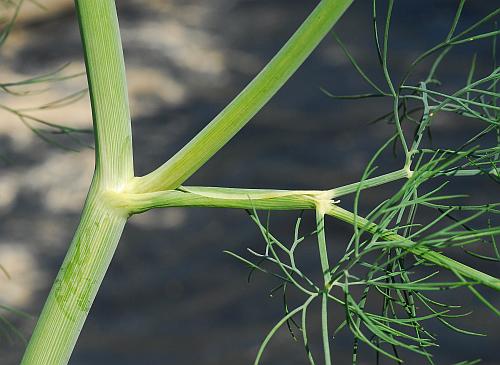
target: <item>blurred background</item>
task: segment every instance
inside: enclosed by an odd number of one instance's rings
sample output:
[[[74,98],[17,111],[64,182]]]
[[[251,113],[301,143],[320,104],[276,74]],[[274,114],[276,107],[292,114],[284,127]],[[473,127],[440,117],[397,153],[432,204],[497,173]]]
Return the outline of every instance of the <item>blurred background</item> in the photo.
[[[248,269],[221,251],[229,249],[243,254],[246,247],[262,248],[264,244],[258,230],[244,211],[172,208],[150,212],[131,218],[71,359],[71,364],[251,364],[263,337],[284,312],[281,295],[268,295],[277,282],[261,274],[247,282]],[[117,4],[123,40],[133,122],[136,175],[145,174],[171,156],[227,104],[269,60],[318,2],[301,0],[119,0]],[[390,134],[393,127],[369,122],[389,110],[390,100],[338,101],[325,96],[321,87],[339,95],[371,91],[354,71],[332,36],[328,36],[292,79],[244,130],[187,182],[192,185],[318,189],[331,188],[358,180],[371,155]],[[93,171],[93,150],[84,146],[93,142],[90,134],[77,134],[79,142],[65,135],[49,135],[55,141],[78,151],[70,151],[45,142],[10,112],[0,109],[0,264],[10,273],[10,279],[0,273],[0,302],[30,313],[31,319],[4,313],[28,339],[76,227]],[[9,38],[0,50],[0,83],[47,73],[69,63],[61,74],[74,75],[84,71],[79,32],[72,0],[43,0],[44,10],[26,1]],[[390,44],[391,69],[399,76],[416,56],[445,38],[458,1],[447,0],[397,0]],[[438,323],[429,326],[440,338],[442,347],[436,353],[437,364],[448,364],[481,357],[486,365],[499,364],[494,316],[477,304],[467,290],[458,291],[446,294],[475,313],[461,322],[469,329],[487,332],[490,337],[478,338],[451,333]],[[382,80],[372,40],[370,0],[358,0],[335,28],[356,58],[375,80]],[[0,93],[0,103],[15,109],[42,106],[86,88],[86,77],[82,76],[30,88],[40,91],[23,97]],[[454,52],[439,75],[452,87],[464,82],[473,52],[478,52],[478,75],[491,70],[490,42],[479,42],[473,50],[463,47]],[[82,129],[91,129],[91,113],[87,94],[63,108],[46,108],[31,113],[48,121]],[[304,348],[284,329],[274,337],[263,360],[267,364],[305,364]],[[443,120],[434,131],[446,141],[462,141],[472,127],[461,121]],[[459,28],[464,28],[499,5],[490,0],[468,1]],[[5,338],[0,341],[0,365],[19,364],[25,345],[19,340],[9,341]],[[291,240],[296,213],[272,213],[271,227],[277,236]],[[335,364],[348,364],[351,354],[351,339],[341,336],[333,343]],[[329,221],[333,251],[343,249],[350,227]],[[494,183],[482,180],[467,180],[464,184],[474,184],[479,201],[498,192]],[[315,269],[320,264],[315,249],[305,249],[304,265]],[[367,350],[361,358],[361,365],[374,363],[374,354]],[[378,202],[383,188],[366,195],[366,202]],[[386,170],[401,165],[400,157],[388,157]],[[317,346],[320,331],[312,325],[313,346]],[[421,364],[424,360],[409,354],[407,364]],[[313,325],[318,318],[316,307],[311,315]],[[306,230],[313,228],[306,216]]]

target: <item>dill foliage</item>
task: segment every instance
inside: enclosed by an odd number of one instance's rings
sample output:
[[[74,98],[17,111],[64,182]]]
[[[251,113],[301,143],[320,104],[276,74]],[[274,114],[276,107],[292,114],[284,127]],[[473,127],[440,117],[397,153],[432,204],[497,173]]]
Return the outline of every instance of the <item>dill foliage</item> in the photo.
[[[474,191],[474,184],[462,180],[483,178],[499,183],[500,125],[497,85],[500,78],[496,47],[499,32],[496,22],[500,9],[493,11],[458,33],[465,0],[460,1],[449,30],[442,41],[417,57],[397,83],[391,73],[389,63],[389,39],[394,1],[384,2],[385,14],[379,15],[380,4],[372,0],[373,30],[376,54],[385,83],[380,86],[369,77],[336,33],[334,38],[355,70],[372,90],[354,95],[338,95],[323,89],[328,96],[337,99],[357,100],[376,97],[392,99],[392,109],[371,123],[388,123],[394,127],[394,132],[368,163],[358,183],[334,189],[334,198],[350,194],[354,200],[350,210],[341,208],[342,202],[324,210],[317,209],[315,231],[304,234],[300,231],[304,213],[297,218],[292,242],[286,242],[273,235],[270,228],[270,214],[263,218],[255,209],[248,209],[249,216],[257,226],[265,242],[261,250],[248,248],[248,258],[230,251],[226,252],[250,267],[250,278],[256,270],[274,276],[280,283],[272,292],[282,291],[284,314],[263,340],[254,364],[259,363],[266,347],[280,328],[286,326],[293,338],[303,344],[309,364],[331,363],[330,344],[338,334],[349,332],[352,338],[352,364],[359,364],[360,348],[365,346],[375,351],[377,364],[385,357],[402,363],[405,355],[418,354],[430,364],[434,364],[432,351],[439,346],[439,339],[427,327],[428,321],[438,321],[451,331],[474,336],[484,336],[455,325],[456,319],[470,314],[459,305],[434,299],[436,291],[466,288],[497,317],[500,313],[478,286],[482,284],[499,291],[500,283],[496,278],[487,283],[470,279],[434,257],[434,252],[467,254],[475,266],[479,261],[498,262],[500,257],[495,238],[500,231],[498,224],[499,202],[471,205],[470,196]],[[439,78],[440,69],[446,67],[447,57],[455,47],[475,46],[478,41],[491,41],[491,67],[488,74],[479,76],[476,69],[477,55],[473,57],[462,86],[446,85]],[[363,202],[363,190],[385,182],[372,183],[383,154],[390,150],[402,152],[404,162],[401,171],[407,171],[407,178],[391,196],[381,197],[377,205],[362,216],[359,212],[367,210]],[[456,146],[445,145],[432,139],[433,123],[452,118],[464,118],[475,125],[476,133],[468,136]],[[345,248],[339,260],[332,265],[328,259],[325,214],[352,224],[352,237],[344,244],[334,245]],[[313,237],[317,240],[321,266],[322,280],[312,277],[300,264],[300,248]],[[308,311],[315,301],[321,304],[321,331],[323,346],[321,355],[312,351]],[[302,304],[292,307],[288,298],[291,288],[303,296]],[[464,193],[451,193],[454,184],[459,184]],[[333,327],[329,316],[336,317],[339,324]],[[419,68],[426,67],[428,72],[416,72]]]

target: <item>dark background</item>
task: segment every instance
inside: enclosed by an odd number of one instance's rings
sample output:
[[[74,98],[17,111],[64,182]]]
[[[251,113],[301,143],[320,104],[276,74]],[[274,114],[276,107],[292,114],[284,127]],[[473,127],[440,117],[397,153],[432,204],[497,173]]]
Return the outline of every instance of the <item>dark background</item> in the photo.
[[[246,268],[221,251],[228,249],[244,254],[246,247],[263,248],[263,239],[244,211],[170,208],[131,218],[69,363],[73,364],[251,364],[261,341],[283,312],[281,295],[268,296],[276,281],[259,274],[248,285]],[[117,4],[122,33],[132,109],[136,174],[145,174],[171,156],[228,103],[269,60],[312,9],[317,1],[275,0],[119,0]],[[356,181],[375,150],[390,134],[393,128],[382,124],[372,125],[368,122],[390,109],[390,100],[336,101],[324,96],[319,87],[341,94],[371,91],[354,71],[330,35],[272,101],[232,141],[187,182],[192,185],[324,189]],[[92,173],[94,151],[84,148],[78,153],[65,151],[42,142],[8,113],[0,114],[0,153],[4,160],[0,166],[0,263],[10,272],[12,279],[0,278],[0,301],[38,315],[73,234]],[[72,1],[47,1],[45,12],[27,4],[0,55],[1,81],[38,74],[72,62],[64,72],[68,74],[83,71],[81,47]],[[445,37],[458,1],[396,1],[390,48],[391,68],[396,78],[416,56]],[[438,323],[429,325],[439,336],[442,347],[436,351],[436,363],[443,365],[480,357],[489,365],[498,363],[495,317],[482,306],[478,306],[466,289],[446,293],[446,298],[475,312],[460,322],[464,328],[488,333],[490,337],[478,338],[451,333]],[[382,79],[372,41],[370,0],[357,0],[335,28],[368,73],[382,85]],[[485,75],[491,65],[489,42],[479,42],[476,48],[462,47],[453,52],[439,75],[453,88],[465,80],[473,51],[478,53],[478,74]],[[306,364],[304,349],[283,329],[272,339],[264,358],[264,364]],[[51,85],[48,91],[24,98],[0,95],[0,102],[17,107],[39,105],[86,87],[82,77]],[[67,107],[38,114],[52,121],[85,128],[92,125],[87,97]],[[462,141],[475,127],[448,117],[437,126],[435,133],[445,142]],[[460,29],[480,18],[499,3],[490,0],[468,1]],[[271,228],[287,242],[292,238],[295,213],[272,213]],[[0,344],[0,364],[18,364],[25,344],[3,340]],[[328,221],[332,254],[344,248],[349,226]],[[334,341],[333,356],[335,364],[348,364],[352,342],[347,334]],[[463,183],[480,200],[497,193],[494,183],[473,178]],[[316,307],[312,308],[310,333],[317,359],[321,359]],[[304,251],[303,264],[312,270],[320,265],[313,241]],[[9,316],[28,339],[36,320]],[[384,187],[364,196],[368,205],[376,203],[385,191]],[[374,353],[363,351],[360,364],[374,364]],[[388,156],[385,169],[400,167],[401,160]],[[344,318],[341,307],[331,313],[333,324]],[[407,353],[407,364],[421,364],[423,359]],[[304,230],[312,229],[308,215]]]

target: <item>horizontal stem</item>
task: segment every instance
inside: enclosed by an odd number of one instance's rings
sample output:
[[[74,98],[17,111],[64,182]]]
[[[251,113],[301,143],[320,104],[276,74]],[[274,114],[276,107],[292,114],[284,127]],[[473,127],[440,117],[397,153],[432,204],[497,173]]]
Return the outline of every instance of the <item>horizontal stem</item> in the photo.
[[[390,182],[409,177],[412,173],[407,169],[402,169],[387,174],[328,190],[281,190],[210,187],[190,187],[182,186],[176,190],[167,190],[145,193],[135,193],[137,192],[111,194],[116,205],[123,209],[127,209],[133,214],[140,213],[154,208],[165,207],[186,207],[190,206],[205,207],[220,207],[222,198],[225,208],[287,210],[313,209],[316,201],[321,200],[327,201],[361,190],[378,186]]]
[[[217,188],[190,188],[183,187],[183,190],[170,190],[157,192],[137,194],[108,192],[108,197],[118,209],[126,209],[132,214],[140,213],[154,208],[175,207],[203,207],[226,208],[268,210],[292,210],[313,209],[316,201],[312,195],[298,191],[290,191],[247,189]]]
[[[357,190],[361,190],[382,185],[390,182],[411,177],[412,171],[406,168],[404,168],[399,170],[355,183],[350,184],[332,189],[328,190],[328,192],[332,198],[335,198],[353,193],[357,191]]]
[[[120,206],[130,208],[134,214],[155,208],[177,206],[189,206],[212,207],[212,198],[217,198],[213,202],[215,208],[219,202],[218,198],[230,200],[233,206],[228,208],[241,208],[241,204],[246,205],[250,197],[256,209],[305,209],[314,208],[310,198],[318,200],[329,200],[353,193],[359,190],[371,188],[411,176],[411,171],[407,169],[402,169],[369,179],[327,190],[296,190],[262,189],[228,188],[220,187],[182,186],[176,190],[164,190],[147,193],[139,193],[132,188],[126,189],[130,193],[119,194],[120,198],[115,194],[115,199]],[[188,192],[196,195],[182,194]],[[118,200],[123,200],[119,204]]]
[[[146,176],[135,178],[133,183],[132,190],[139,193],[149,192],[177,188],[228,142],[271,98],[295,72],[316,47],[354,0],[322,0],[320,3],[283,47],[266,66],[234,100],[186,145],[164,164]]]
[[[414,242],[389,230],[383,230],[376,224],[336,205],[331,200],[320,199],[325,192],[319,191],[289,191],[227,188],[193,187],[182,187],[182,190],[175,190],[138,194],[108,192],[106,197],[111,204],[120,210],[127,210],[131,214],[143,212],[153,208],[166,207],[204,207],[266,210],[292,210],[315,209],[320,205],[326,214],[348,223],[371,233],[379,233],[384,240],[401,242],[403,248],[420,257],[439,266],[458,273],[463,276],[500,291],[500,280],[427,248],[419,246]]]

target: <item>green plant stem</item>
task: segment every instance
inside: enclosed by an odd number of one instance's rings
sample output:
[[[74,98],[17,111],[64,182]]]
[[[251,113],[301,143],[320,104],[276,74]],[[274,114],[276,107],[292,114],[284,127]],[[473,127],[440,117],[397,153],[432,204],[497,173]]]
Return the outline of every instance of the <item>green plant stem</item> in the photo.
[[[310,54],[351,4],[354,0],[322,0],[289,40],[267,65],[234,100],[186,145],[164,164],[146,176],[135,178],[131,188],[134,192],[140,193],[171,189],[177,188],[228,142],[272,97],[294,73]]]
[[[130,209],[130,214],[141,212],[154,208],[165,207],[202,207],[275,210],[293,210],[316,209],[318,202],[329,205],[325,213],[368,232],[379,234],[382,239],[389,241],[396,241],[401,242],[401,246],[414,254],[442,267],[458,273],[477,282],[500,291],[500,280],[487,274],[481,272],[437,252],[419,246],[411,240],[387,230],[382,229],[376,224],[371,222],[364,218],[334,204],[329,200],[320,199],[324,192],[319,191],[319,195],[301,192],[248,189],[214,188],[189,188],[183,187],[183,191],[179,190],[140,194],[114,193],[109,193],[107,197],[111,204],[120,210]]]
[[[158,192],[138,194],[116,193],[108,193],[108,198],[114,206],[120,209],[127,209],[131,214],[135,214],[144,212],[154,208],[179,207],[203,207],[247,209],[288,210],[315,209],[315,201],[310,195],[297,193],[290,191],[285,195],[281,190],[270,194],[267,190],[249,189],[213,188],[213,194],[207,195],[207,191],[211,188],[203,188],[203,193],[200,193],[197,188],[189,188],[189,191],[185,190],[170,190]]]
[[[124,188],[133,176],[131,133],[124,64],[115,5],[113,0],[75,0],[83,43],[91,99],[96,149],[96,163],[94,175],[78,227],[63,263],[48,297],[22,360],[22,365],[62,365],[67,364],[88,313],[114,253],[128,216],[126,211],[122,211],[110,206],[105,198],[105,192],[113,191],[117,192]]]
[[[116,248],[127,218],[126,214],[119,214],[105,205],[96,190],[92,189],[83,211],[80,224],[76,232],[65,259],[52,287],[27,348],[22,361],[22,365],[60,365],[67,364],[87,316]]]
[[[329,200],[353,193],[357,191],[382,185],[391,182],[411,177],[411,171],[407,169],[403,169],[358,182],[327,190],[276,190],[214,187],[191,187],[183,186],[175,190],[168,190],[146,193],[135,193],[137,192],[112,194],[113,203],[122,209],[128,209],[133,215],[150,209],[162,207],[185,206],[219,207],[220,199],[225,199],[228,208],[240,208],[248,203],[249,197],[256,209],[272,209],[276,210],[297,209],[311,209],[315,207],[315,199]]]
[[[318,247],[323,277],[324,277],[324,286],[322,295],[321,312],[321,316],[322,336],[325,365],[331,365],[331,359],[329,335],[328,316],[328,296],[331,278],[327,247],[326,243],[325,224],[324,217],[325,219],[325,208],[327,208],[330,203],[325,204],[322,202],[318,202],[316,209],[316,223],[317,229]]]
[[[326,214],[350,224],[356,223],[358,227],[373,234],[379,234],[382,239],[389,241],[395,241],[400,242],[403,248],[422,258],[439,266],[461,275],[496,290],[500,290],[500,279],[491,276],[448,257],[440,253],[433,251],[426,247],[419,246],[414,242],[406,238],[388,230],[381,229],[378,225],[360,216],[355,217],[354,213],[332,204]]]
[[[322,294],[321,303],[321,321],[322,331],[323,351],[324,353],[325,365],[331,365],[331,354],[329,336],[328,312],[328,295],[326,292]]]
[[[96,173],[101,188],[108,190],[121,190],[134,177],[133,166],[132,135],[124,61],[118,22],[114,0],[75,0],[85,58],[88,83],[92,109],[94,132],[96,144]]]
[[[404,168],[399,170],[372,178],[367,179],[360,182],[354,183],[328,190],[332,198],[336,198],[353,193],[361,189],[361,190],[378,186],[402,179],[406,179],[411,177],[412,171],[407,168]]]
[[[132,214],[140,213],[154,208],[171,207],[187,207],[191,206],[204,207],[220,207],[222,200],[226,208],[240,208],[248,206],[250,200],[253,207],[248,208],[277,210],[300,209],[314,209],[318,200],[330,200],[361,190],[374,187],[391,182],[410,177],[412,172],[407,169],[403,169],[365,180],[361,182],[354,183],[328,190],[277,190],[211,187],[191,187],[183,186],[175,190],[168,190],[146,193],[110,193],[110,199],[117,208],[127,210]]]
[[[324,279],[324,289],[327,293],[330,285],[331,277],[330,268],[327,249],[324,219],[325,211],[328,210],[329,202],[325,203],[319,202],[316,207],[316,221],[318,242],[318,246],[320,257],[322,272]]]
[[[485,175],[489,175],[493,177],[497,177],[498,179],[499,175],[498,171],[496,168],[492,168],[488,170],[474,169],[467,169],[457,170],[446,172],[441,173],[436,176],[450,176],[465,177],[470,176]]]

